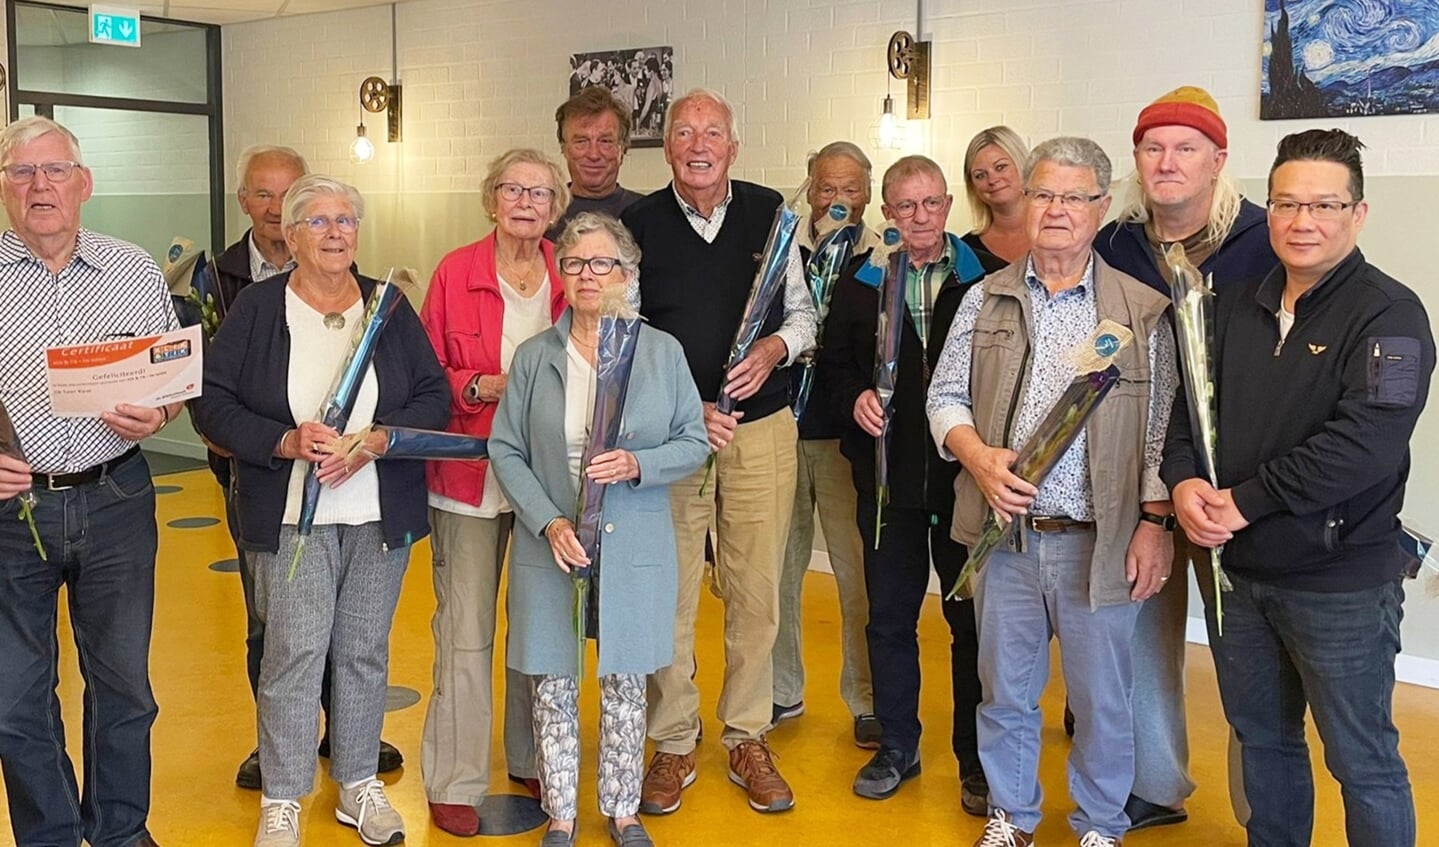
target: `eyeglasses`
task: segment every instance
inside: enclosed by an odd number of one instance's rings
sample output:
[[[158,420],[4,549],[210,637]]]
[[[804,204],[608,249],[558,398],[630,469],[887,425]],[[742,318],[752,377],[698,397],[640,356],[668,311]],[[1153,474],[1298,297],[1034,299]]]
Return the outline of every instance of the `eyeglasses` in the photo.
[[[1050,207],[1055,200],[1059,201],[1062,208],[1067,211],[1081,211],[1091,204],[1101,199],[1106,195],[1102,192],[1091,196],[1077,193],[1057,194],[1051,191],[1040,189],[1026,189],[1023,193],[1032,205],[1039,207]]]
[[[535,204],[546,205],[554,199],[556,193],[553,189],[543,186],[526,187],[513,182],[499,183],[496,187],[502,198],[511,201],[518,201],[523,194],[527,194]]]
[[[357,231],[359,224],[359,218],[355,216],[341,215],[333,218],[326,216],[316,216],[299,219],[296,223],[306,224],[313,234],[323,234],[328,232],[332,225],[338,228],[342,233],[351,234]]]
[[[3,170],[13,184],[26,184],[32,182],[37,172],[43,172],[47,179],[52,182],[63,182],[69,179],[75,168],[79,167],[79,163],[72,161],[54,161],[42,163],[17,163],[4,166]]]
[[[559,260],[558,265],[562,273],[568,276],[579,276],[587,265],[596,276],[602,276],[610,273],[621,264],[619,258],[598,256],[589,258],[575,257],[564,257]]]
[[[935,195],[923,198],[918,204],[912,200],[902,200],[890,205],[897,219],[905,219],[913,217],[921,204],[927,212],[937,213],[943,209],[948,197],[947,195]]]
[[[1320,201],[1308,203],[1303,203],[1287,200],[1274,200],[1270,199],[1267,205],[1269,213],[1278,218],[1296,218],[1301,209],[1307,209],[1312,219],[1322,221],[1330,221],[1339,219],[1345,211],[1357,205],[1359,201],[1346,202],[1334,201]]]

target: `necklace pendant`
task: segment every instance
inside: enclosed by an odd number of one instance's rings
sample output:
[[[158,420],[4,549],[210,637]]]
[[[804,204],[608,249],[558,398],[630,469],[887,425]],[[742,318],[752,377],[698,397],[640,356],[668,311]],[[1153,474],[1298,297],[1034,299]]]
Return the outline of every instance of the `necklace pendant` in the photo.
[[[345,317],[342,313],[336,312],[328,312],[323,317],[323,324],[327,329],[334,330],[340,330],[344,328],[346,323]]]
[[[518,283],[518,288],[522,291],[527,291],[528,286],[526,282],[522,281]]]

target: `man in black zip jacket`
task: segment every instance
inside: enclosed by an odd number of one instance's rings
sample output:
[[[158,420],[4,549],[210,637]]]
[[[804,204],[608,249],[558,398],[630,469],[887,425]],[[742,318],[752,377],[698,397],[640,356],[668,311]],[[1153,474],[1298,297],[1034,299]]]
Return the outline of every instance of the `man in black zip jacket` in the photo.
[[[852,463],[870,613],[866,632],[872,673],[875,712],[880,724],[880,749],[856,777],[853,790],[861,796],[883,800],[920,771],[918,706],[920,681],[916,627],[933,563],[942,586],[952,585],[968,554],[949,534],[958,465],[942,460],[931,441],[925,406],[930,371],[938,359],[963,295],[984,273],[971,248],[944,230],[952,199],[939,166],[924,156],[907,156],[888,168],[881,185],[885,218],[896,221],[911,261],[906,270],[906,308],[890,422],[889,503],[883,510],[878,546],[875,442],[882,420],[874,385],[880,268],[858,264],[837,285],[819,358],[819,382],[815,395],[831,400],[837,418],[847,422],[841,434],[841,451]],[[985,816],[988,787],[979,759],[975,711],[981,697],[973,600],[943,602],[943,611],[952,636],[953,717],[952,746],[960,765],[962,806],[971,815]]]
[[[1245,788],[1253,812],[1246,826],[1250,845],[1278,847],[1311,843],[1314,788],[1304,730],[1306,704],[1324,741],[1326,765],[1342,786],[1348,843],[1370,847],[1408,847],[1415,843],[1415,806],[1391,711],[1406,559],[1400,548],[1399,512],[1410,465],[1408,443],[1427,396],[1436,355],[1428,319],[1415,293],[1369,264],[1355,245],[1366,216],[1359,140],[1340,130],[1311,130],[1283,138],[1268,179],[1270,241],[1282,265],[1265,278],[1222,292],[1216,303],[1214,343],[1218,416],[1217,490],[1199,476],[1187,402],[1181,392],[1170,423],[1161,475],[1172,490],[1178,520],[1196,545],[1224,545],[1223,564],[1235,590],[1223,594],[1222,636],[1213,606],[1207,614],[1223,707],[1242,747]]]

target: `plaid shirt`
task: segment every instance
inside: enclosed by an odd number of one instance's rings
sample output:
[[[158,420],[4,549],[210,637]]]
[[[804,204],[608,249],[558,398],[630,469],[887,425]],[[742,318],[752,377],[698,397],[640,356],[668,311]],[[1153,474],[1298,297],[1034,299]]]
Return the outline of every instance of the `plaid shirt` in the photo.
[[[954,271],[956,258],[953,243],[946,237],[943,251],[937,260],[916,268],[911,264],[907,269],[906,278],[905,301],[918,333],[922,349],[928,349],[928,333],[931,321],[934,301],[940,288]]]

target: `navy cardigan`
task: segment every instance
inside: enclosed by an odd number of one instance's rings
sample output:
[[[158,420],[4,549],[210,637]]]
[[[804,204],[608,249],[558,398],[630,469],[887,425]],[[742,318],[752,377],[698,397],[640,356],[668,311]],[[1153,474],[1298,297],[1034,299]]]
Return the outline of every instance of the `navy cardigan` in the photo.
[[[276,553],[292,464],[272,454],[284,432],[298,425],[291,413],[287,387],[290,362],[290,338],[284,310],[288,273],[245,287],[234,303],[206,355],[203,396],[194,404],[198,428],[207,439],[234,454],[237,469],[235,534],[243,550]],[[376,424],[443,430],[450,413],[450,393],[443,372],[413,308],[403,299],[379,338],[373,362],[378,388]],[[377,462],[382,532],[387,548],[403,547],[429,534],[424,462],[398,460]],[[378,281],[357,275],[362,295],[368,299]]]

